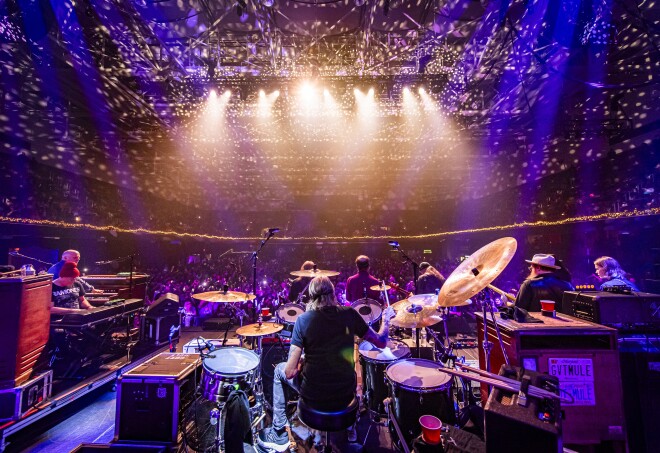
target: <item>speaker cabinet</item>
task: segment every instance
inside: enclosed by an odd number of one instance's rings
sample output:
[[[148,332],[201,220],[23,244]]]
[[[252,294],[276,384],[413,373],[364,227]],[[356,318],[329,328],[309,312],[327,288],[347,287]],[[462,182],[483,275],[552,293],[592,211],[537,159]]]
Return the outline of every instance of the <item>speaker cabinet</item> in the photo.
[[[561,432],[561,415],[559,401],[555,399],[540,399],[529,397],[525,406],[519,404],[520,399],[517,394],[494,388],[489,396],[485,409],[485,429],[486,451],[494,453],[504,452],[513,453],[517,452],[554,453],[559,453],[563,452]],[[559,381],[556,377],[526,370],[520,375],[521,369],[503,365],[499,374],[508,378],[519,380],[524,376],[529,376],[531,385],[558,394]]]

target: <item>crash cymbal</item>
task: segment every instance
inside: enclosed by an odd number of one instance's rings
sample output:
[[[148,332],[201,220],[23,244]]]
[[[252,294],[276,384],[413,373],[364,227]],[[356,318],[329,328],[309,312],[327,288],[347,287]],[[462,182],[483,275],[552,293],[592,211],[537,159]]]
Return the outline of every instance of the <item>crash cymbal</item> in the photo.
[[[308,270],[302,270],[290,272],[291,275],[298,277],[308,277],[312,278],[320,276],[332,277],[340,274],[340,272],[328,270],[312,269]]]
[[[508,236],[492,242],[482,247],[467,258],[452,272],[443,285],[438,298],[438,305],[445,307],[464,305],[467,300],[488,286],[504,269],[515,254],[517,247],[517,240]],[[476,270],[477,275],[472,271]]]
[[[255,336],[263,336],[273,334],[278,332],[282,330],[284,326],[282,324],[278,324],[270,322],[266,323],[263,323],[260,325],[257,323],[243,326],[236,330],[236,334],[242,336],[250,337]]]
[[[191,295],[193,298],[202,301],[216,303],[230,303],[241,302],[254,299],[257,297],[254,295],[241,292],[233,291],[211,291],[209,292],[199,293]]]
[[[386,291],[392,288],[390,287],[392,286],[386,285],[382,286],[380,285],[374,285],[369,288],[370,290],[379,291]]]
[[[431,326],[443,320],[442,313],[438,310],[437,301],[437,296],[434,294],[422,294],[411,296],[410,298],[394,303],[391,307],[396,311],[396,315],[391,320],[391,324],[398,327],[407,328],[419,328]]]

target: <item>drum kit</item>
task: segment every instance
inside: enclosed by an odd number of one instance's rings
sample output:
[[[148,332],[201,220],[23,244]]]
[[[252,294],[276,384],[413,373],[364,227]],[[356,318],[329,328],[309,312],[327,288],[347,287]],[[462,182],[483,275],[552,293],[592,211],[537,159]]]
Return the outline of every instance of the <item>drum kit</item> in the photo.
[[[391,338],[384,349],[378,348],[367,341],[362,341],[358,347],[359,360],[363,370],[362,377],[363,397],[367,408],[373,417],[386,417],[391,421],[390,426],[403,450],[408,451],[407,445],[421,432],[417,421],[421,415],[434,415],[447,424],[455,424],[456,416],[452,393],[452,373],[442,371],[445,366],[438,360],[430,360],[411,357],[411,350],[402,340]],[[242,326],[235,332],[242,338],[257,338],[256,348],[252,350],[241,347],[213,349],[207,354],[203,354],[203,372],[200,385],[203,398],[222,406],[233,389],[240,389],[254,396],[255,404],[250,409],[253,428],[265,416],[261,369],[262,339],[293,327],[297,318],[305,312],[304,304],[288,303],[278,307],[274,313],[276,322],[262,322],[260,314],[258,323]],[[417,347],[419,347],[419,330],[444,322],[447,343],[446,321],[451,307],[459,307],[471,303],[469,299],[486,287],[494,288],[491,284],[512,258],[517,246],[514,238],[504,238],[486,245],[462,262],[448,278],[439,293],[414,295],[391,305],[396,314],[391,321],[392,326],[417,331]],[[369,325],[374,326],[382,319],[383,307],[379,301],[365,298],[353,302],[352,306]],[[255,299],[255,295],[225,290],[192,295],[195,299],[211,302],[231,304]],[[290,274],[298,277],[337,276],[340,272],[315,269],[295,271]],[[387,293],[391,286],[383,284],[369,288],[384,293],[387,306],[390,302]],[[216,441],[221,450],[222,434],[219,428]],[[445,346],[435,338],[436,346],[446,352]]]

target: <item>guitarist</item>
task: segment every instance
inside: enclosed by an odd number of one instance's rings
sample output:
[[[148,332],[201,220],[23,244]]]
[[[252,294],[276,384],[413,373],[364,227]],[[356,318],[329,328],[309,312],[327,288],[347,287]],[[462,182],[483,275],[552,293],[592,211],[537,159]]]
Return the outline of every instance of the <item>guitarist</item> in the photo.
[[[427,262],[423,262],[418,266],[421,273],[419,277],[417,286],[418,290],[418,294],[432,294],[441,289],[446,279],[441,273]]]

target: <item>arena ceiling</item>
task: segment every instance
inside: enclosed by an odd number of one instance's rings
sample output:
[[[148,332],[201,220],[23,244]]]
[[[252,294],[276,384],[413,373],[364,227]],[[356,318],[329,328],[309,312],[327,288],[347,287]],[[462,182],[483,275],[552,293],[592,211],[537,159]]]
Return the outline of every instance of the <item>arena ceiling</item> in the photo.
[[[660,62],[660,7],[655,0],[434,0],[342,0],[336,1],[276,0],[86,0],[51,2],[44,0],[8,0],[0,6],[0,52],[3,99],[0,123],[4,152],[25,154],[46,164],[169,198],[185,196],[185,203],[199,203],[193,194],[204,193],[219,202],[207,207],[218,208],[236,192],[267,202],[269,193],[285,193],[288,204],[300,196],[322,196],[327,190],[371,200],[378,206],[392,199],[400,206],[413,196],[432,202],[463,197],[477,197],[559,172],[585,161],[635,149],[641,143],[657,139]],[[381,125],[366,135],[350,117],[330,127],[325,120],[312,121],[291,110],[293,86],[306,79],[333,91],[343,112],[353,112],[356,101],[352,90],[374,88]],[[204,140],[192,123],[213,90],[232,89],[224,136]],[[418,121],[406,120],[402,100],[405,87],[426,88],[438,113]],[[261,124],[254,114],[259,91],[282,91],[271,123]],[[303,181],[313,171],[314,185]],[[176,190],[165,182],[176,180]]]

